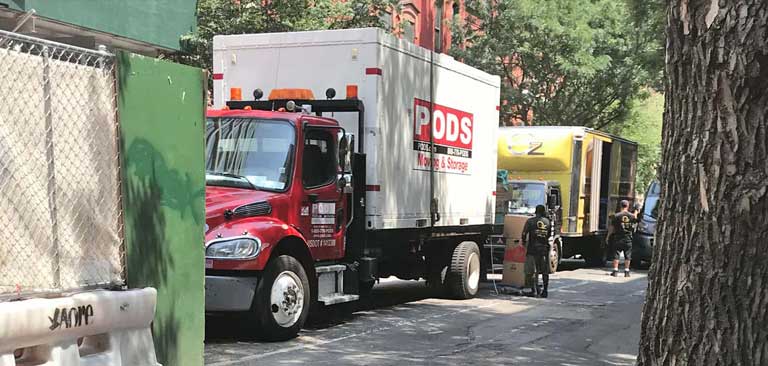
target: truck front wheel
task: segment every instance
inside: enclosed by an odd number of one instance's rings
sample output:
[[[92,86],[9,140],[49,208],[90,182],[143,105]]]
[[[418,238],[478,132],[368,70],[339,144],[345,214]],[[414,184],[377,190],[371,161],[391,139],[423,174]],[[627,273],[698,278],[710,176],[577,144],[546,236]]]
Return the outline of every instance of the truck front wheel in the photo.
[[[479,288],[480,272],[480,253],[477,244],[470,242],[462,242],[453,251],[450,268],[447,278],[448,287],[453,297],[459,299],[466,299],[474,297],[477,293]]]
[[[270,341],[282,341],[296,337],[304,324],[309,313],[310,301],[311,296],[309,282],[305,271],[301,264],[293,257],[285,255],[281,255],[270,261],[258,286],[254,303],[252,309],[259,326],[260,338]]]

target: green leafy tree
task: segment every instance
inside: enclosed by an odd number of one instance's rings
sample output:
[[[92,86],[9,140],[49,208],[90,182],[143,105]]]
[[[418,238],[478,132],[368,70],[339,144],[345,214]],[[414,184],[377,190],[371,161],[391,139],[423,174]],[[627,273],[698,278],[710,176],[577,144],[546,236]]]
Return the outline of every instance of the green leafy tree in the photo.
[[[665,1],[661,0],[627,0],[632,18],[632,24],[637,30],[635,34],[639,43],[646,46],[638,48],[638,52],[634,56],[640,63],[646,66],[646,69],[649,73],[649,87],[658,92],[664,92],[663,73],[665,65],[664,50],[665,38],[664,29],[666,20]]]
[[[467,63],[502,77],[502,122],[514,120],[528,120],[532,113],[534,125],[582,125],[598,129],[627,120],[633,100],[640,96],[645,86],[653,84],[660,74],[659,43],[650,19],[633,12],[642,10],[651,13],[654,9],[623,1],[609,0],[467,0],[466,6],[473,16],[469,24],[455,21],[452,54]]]
[[[198,26],[196,31],[181,38],[182,51],[172,57],[179,62],[211,70],[213,35],[280,32],[309,30],[340,29],[358,27],[386,27],[379,17],[382,11],[397,9],[397,1],[389,0],[350,0],[344,1],[324,0],[199,0],[197,8]]]

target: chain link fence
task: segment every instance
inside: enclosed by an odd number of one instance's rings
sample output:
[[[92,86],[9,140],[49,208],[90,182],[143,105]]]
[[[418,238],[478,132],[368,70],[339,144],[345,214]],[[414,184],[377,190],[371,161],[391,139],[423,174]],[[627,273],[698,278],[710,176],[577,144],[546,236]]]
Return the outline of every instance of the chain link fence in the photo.
[[[109,53],[78,48],[11,33],[0,31],[0,169],[0,299],[23,297],[33,294],[65,292],[88,288],[116,286],[124,283],[124,261],[122,228],[115,71],[115,57]]]

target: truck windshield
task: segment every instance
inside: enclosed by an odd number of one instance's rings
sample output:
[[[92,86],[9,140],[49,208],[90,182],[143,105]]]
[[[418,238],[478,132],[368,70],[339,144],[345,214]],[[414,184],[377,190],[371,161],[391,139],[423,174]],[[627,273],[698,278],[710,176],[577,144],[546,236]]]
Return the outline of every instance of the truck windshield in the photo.
[[[512,183],[510,186],[507,204],[507,212],[510,214],[534,214],[536,205],[545,205],[546,202],[545,197],[546,197],[545,186],[543,183]]]
[[[209,118],[206,122],[206,185],[226,186],[249,189],[286,190],[289,181],[295,145],[295,129],[285,120],[267,120],[248,118]]]

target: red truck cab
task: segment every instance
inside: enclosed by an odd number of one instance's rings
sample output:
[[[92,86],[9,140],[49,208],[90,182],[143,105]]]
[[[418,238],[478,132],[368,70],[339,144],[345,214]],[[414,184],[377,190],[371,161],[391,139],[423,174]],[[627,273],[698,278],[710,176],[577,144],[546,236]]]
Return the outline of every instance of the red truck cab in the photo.
[[[285,340],[297,335],[307,316],[310,306],[338,304],[357,300],[371,289],[378,278],[393,276],[403,279],[425,279],[430,293],[460,299],[472,298],[478,292],[481,268],[479,244],[487,239],[492,227],[483,223],[435,226],[422,219],[422,226],[376,229],[371,221],[377,214],[368,200],[378,194],[380,186],[367,184],[368,173],[380,168],[376,160],[367,161],[366,147],[376,147],[376,134],[348,134],[337,120],[322,117],[326,115],[336,116],[351,128],[364,132],[366,105],[352,93],[344,99],[334,99],[335,89],[326,90],[327,99],[317,100],[307,89],[273,89],[266,101],[260,89],[254,90],[254,100],[227,100],[225,110],[209,111],[206,125],[206,313],[241,312],[247,314],[244,323],[254,328],[254,334],[268,340]],[[394,157],[407,152],[389,148]]]
[[[302,113],[246,109],[237,110],[211,110],[207,112],[206,131],[206,224],[205,228],[206,272],[206,312],[247,312],[250,322],[264,338],[278,340],[293,337],[304,323],[311,302],[318,300],[318,272],[339,275],[345,268],[334,263],[345,256],[345,233],[349,212],[346,206],[343,158],[339,158],[339,145],[344,146],[343,130],[335,120]],[[343,295],[343,290],[325,290],[322,295]],[[317,265],[328,261],[328,266]]]

